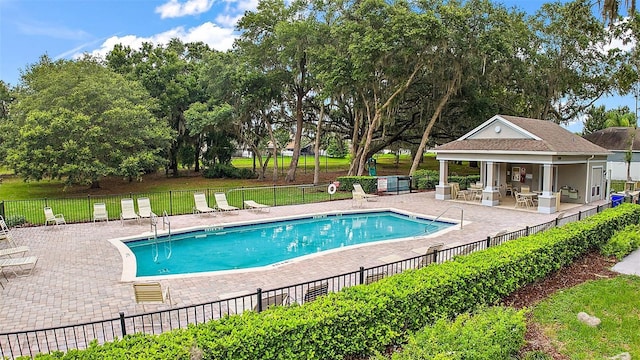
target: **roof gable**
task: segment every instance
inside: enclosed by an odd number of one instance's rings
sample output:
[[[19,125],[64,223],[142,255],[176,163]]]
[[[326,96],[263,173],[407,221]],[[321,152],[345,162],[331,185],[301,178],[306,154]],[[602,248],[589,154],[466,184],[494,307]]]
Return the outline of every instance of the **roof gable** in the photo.
[[[610,150],[614,150],[627,151],[629,148],[631,137],[635,130],[635,135],[632,147],[633,151],[640,151],[640,128],[634,130],[633,128],[627,127],[611,127],[594,132],[584,136],[584,138],[597,145]]]
[[[496,115],[460,138],[436,148],[436,152],[441,151],[506,151],[560,153],[601,154],[607,154],[608,150],[594,144],[550,121],[504,115]]]

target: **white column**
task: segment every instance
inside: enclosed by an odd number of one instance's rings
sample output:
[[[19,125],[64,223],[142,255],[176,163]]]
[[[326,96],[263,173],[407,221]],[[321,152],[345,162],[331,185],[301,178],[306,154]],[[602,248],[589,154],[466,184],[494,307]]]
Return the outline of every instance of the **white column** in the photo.
[[[495,176],[496,166],[493,161],[489,161],[484,164],[483,169],[485,169],[485,181],[486,179],[485,187],[482,194],[482,204],[486,206],[497,206],[499,203],[499,191],[495,190],[493,186]]]
[[[552,165],[550,164],[544,164],[543,167],[543,195],[547,196],[551,196],[552,194]]]
[[[538,212],[548,214],[554,213],[558,211],[557,207],[557,201],[556,196],[561,196],[558,194],[554,197],[552,190],[552,175],[553,169],[551,164],[544,164],[543,169],[542,180],[543,190],[542,194],[538,196]]]
[[[446,200],[451,199],[451,192],[450,185],[448,185],[448,160],[440,160],[439,183],[436,187],[436,191],[435,198],[438,200]]]

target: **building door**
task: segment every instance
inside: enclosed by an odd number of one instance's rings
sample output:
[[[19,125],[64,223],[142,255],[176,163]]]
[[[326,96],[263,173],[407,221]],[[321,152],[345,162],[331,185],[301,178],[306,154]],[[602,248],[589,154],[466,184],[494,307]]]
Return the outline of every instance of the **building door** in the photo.
[[[604,172],[603,167],[593,167],[591,173],[591,185],[590,202],[604,199],[603,198],[603,182]]]

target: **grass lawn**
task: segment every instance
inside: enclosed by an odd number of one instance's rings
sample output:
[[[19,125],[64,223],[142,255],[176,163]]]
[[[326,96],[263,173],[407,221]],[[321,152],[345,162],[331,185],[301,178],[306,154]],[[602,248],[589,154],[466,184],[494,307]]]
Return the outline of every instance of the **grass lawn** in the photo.
[[[623,352],[630,352],[632,360],[640,358],[640,306],[638,306],[640,297],[640,277],[634,276],[620,276],[613,278],[588,282],[557,293],[534,308],[533,313],[535,321],[540,324],[544,332],[551,340],[559,351],[572,359],[604,359],[612,357]],[[602,323],[598,327],[592,328],[576,320],[578,312],[584,312],[601,319]]]
[[[49,180],[25,182],[20,178],[10,174],[6,168],[2,168],[2,175],[3,180],[0,186],[0,200],[18,200],[88,196],[101,196],[132,193],[147,193],[214,188],[232,188],[269,186],[274,185],[272,178],[273,167],[267,170],[266,179],[262,181],[252,179],[248,180],[228,179],[205,179],[200,174],[184,170],[179,177],[166,177],[161,170],[157,173],[144,176],[142,181],[129,182],[121,178],[109,178],[102,180],[100,189],[90,189],[86,186],[72,186],[66,187],[60,180]],[[383,155],[376,155],[378,175],[407,175],[411,166],[412,158],[408,155],[402,155],[397,159],[392,153]],[[320,157],[321,183],[327,184],[339,177],[347,174],[350,163],[350,158],[343,159]],[[308,184],[313,182],[314,160],[312,156],[307,156],[305,166],[305,158],[301,156],[298,166],[296,184]],[[468,162],[461,165],[449,164],[449,171],[459,175],[478,174],[480,169],[469,167]],[[427,154],[419,168],[424,169],[439,170],[439,165],[434,154]],[[252,168],[252,158],[237,158],[232,161],[233,165],[239,168]],[[291,158],[284,156],[284,171],[280,168],[278,185],[283,185],[285,177]]]

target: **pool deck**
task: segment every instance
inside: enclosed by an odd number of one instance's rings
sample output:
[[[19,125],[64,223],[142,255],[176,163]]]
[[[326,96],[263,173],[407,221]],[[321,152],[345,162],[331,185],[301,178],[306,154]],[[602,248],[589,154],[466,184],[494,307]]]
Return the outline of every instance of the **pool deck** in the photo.
[[[139,235],[151,230],[146,218],[139,224],[130,220],[121,225],[120,221],[11,229],[11,233],[17,244],[30,246],[29,254],[40,258],[31,276],[17,277],[5,270],[9,281],[0,276],[4,289],[0,289],[0,332],[11,332],[46,328],[114,318],[121,312],[128,314],[141,313],[142,309],[135,304],[131,282],[122,282],[122,256],[108,239]],[[165,279],[160,283],[170,286],[173,300],[176,306],[192,305],[252,292],[258,288],[270,289],[331,276],[365,267],[385,264],[384,258],[408,258],[418,255],[414,250],[438,242],[444,242],[446,248],[480,240],[500,230],[515,230],[549,221],[557,216],[504,207],[491,208],[472,203],[434,200],[434,192],[415,193],[378,197],[375,202],[363,202],[362,209],[391,208],[435,217],[447,210],[443,218],[460,220],[460,207],[464,210],[465,228],[450,231],[441,236],[365,246],[327,254],[300,261],[295,261],[265,270],[228,274],[214,274]],[[183,215],[170,217],[172,229],[200,226],[218,226],[225,223],[261,220],[314,213],[355,209],[352,200],[337,200],[328,202],[303,205],[275,207],[269,212],[257,212],[242,210],[236,215],[227,214],[209,215]],[[565,210],[565,216],[606,202],[581,205]],[[146,305],[146,311],[166,309],[163,305]]]

